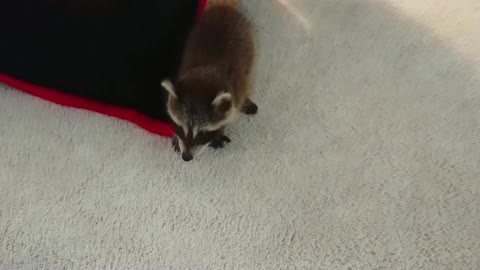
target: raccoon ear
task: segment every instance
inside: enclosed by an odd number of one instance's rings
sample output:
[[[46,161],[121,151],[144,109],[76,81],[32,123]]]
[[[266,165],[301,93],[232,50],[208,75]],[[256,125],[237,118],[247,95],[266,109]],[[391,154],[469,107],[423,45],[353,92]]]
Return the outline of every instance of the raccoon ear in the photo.
[[[171,81],[167,79],[163,81],[162,82],[161,84],[163,87],[172,97],[177,98],[177,96],[175,92],[175,89]]]
[[[216,97],[211,103],[215,110],[220,113],[224,113],[229,110],[232,104],[232,97],[231,93],[225,92],[219,92]]]

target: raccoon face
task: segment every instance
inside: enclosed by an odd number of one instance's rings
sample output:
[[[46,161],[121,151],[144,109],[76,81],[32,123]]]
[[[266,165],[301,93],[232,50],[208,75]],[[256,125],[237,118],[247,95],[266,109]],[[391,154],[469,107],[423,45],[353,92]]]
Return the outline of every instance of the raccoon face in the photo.
[[[163,81],[162,85],[168,93],[167,111],[173,123],[175,137],[178,142],[178,147],[183,159],[188,162],[200,154],[205,147],[212,141],[216,131],[222,128],[233,120],[236,114],[231,94],[225,91],[221,91],[220,85],[214,83],[199,81],[178,81],[175,86],[169,81]]]

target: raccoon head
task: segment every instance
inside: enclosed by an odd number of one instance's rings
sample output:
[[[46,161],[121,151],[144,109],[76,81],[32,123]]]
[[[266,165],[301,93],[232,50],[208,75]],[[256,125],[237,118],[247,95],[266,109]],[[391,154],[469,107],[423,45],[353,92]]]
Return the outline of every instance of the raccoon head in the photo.
[[[208,80],[188,76],[185,78],[181,78],[174,84],[168,80],[163,81],[162,85],[168,93],[167,110],[170,117],[173,123],[174,131],[182,158],[186,161],[190,161],[202,151],[213,139],[215,132],[227,125],[235,118],[236,111],[231,93],[227,90],[227,86],[215,80]]]

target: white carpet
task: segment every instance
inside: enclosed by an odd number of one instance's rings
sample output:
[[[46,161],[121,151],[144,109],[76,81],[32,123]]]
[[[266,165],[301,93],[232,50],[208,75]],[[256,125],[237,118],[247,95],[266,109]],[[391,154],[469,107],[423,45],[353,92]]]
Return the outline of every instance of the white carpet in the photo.
[[[255,88],[260,114],[254,118],[245,117],[228,132],[234,142],[221,152],[209,151],[192,163],[186,163],[174,154],[167,139],[151,135],[128,123],[93,113],[56,106],[0,85],[0,269],[388,269],[478,269],[480,262],[480,8],[475,0],[400,1],[334,0],[290,0],[298,9],[290,13],[275,2],[264,0],[244,0],[243,7],[254,20],[258,32],[259,56]]]

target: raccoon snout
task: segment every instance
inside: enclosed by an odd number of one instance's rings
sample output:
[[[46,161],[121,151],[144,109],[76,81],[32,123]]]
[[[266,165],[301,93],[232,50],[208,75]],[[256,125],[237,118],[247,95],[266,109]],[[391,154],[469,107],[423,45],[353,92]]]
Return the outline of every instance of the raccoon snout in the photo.
[[[192,160],[193,160],[193,158],[192,154],[185,152],[183,153],[182,154],[182,159],[187,162],[188,162]]]

